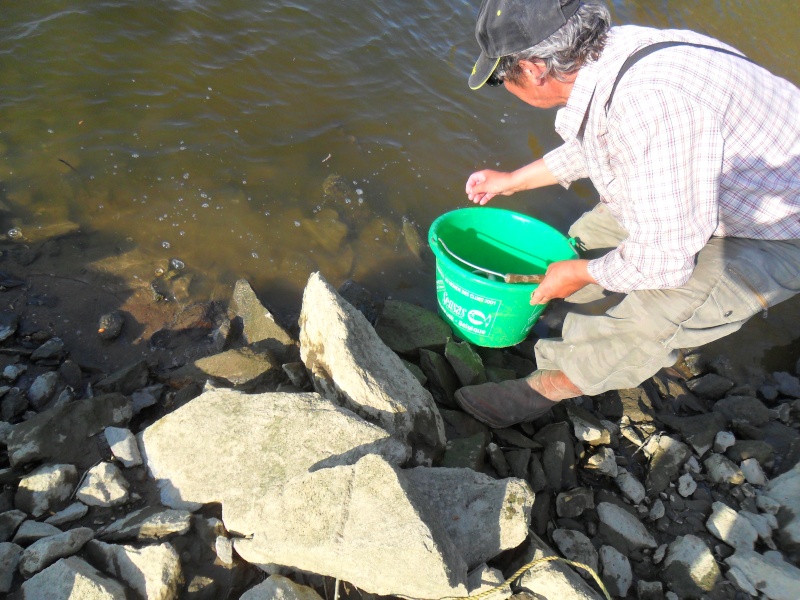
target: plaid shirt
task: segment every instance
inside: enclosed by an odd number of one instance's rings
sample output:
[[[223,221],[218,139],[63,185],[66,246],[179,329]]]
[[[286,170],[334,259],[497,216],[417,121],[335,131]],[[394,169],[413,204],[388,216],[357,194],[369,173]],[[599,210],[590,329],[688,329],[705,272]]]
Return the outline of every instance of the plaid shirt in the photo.
[[[711,50],[680,46],[660,50],[635,63],[619,83],[607,115],[604,108],[616,76],[625,58],[641,47],[658,41],[675,40],[732,48],[705,36],[691,32],[626,26],[612,28],[600,59],[580,69],[566,106],[558,111],[555,128],[566,143],[544,156],[545,164],[563,187],[580,178],[589,177],[610,211],[630,235],[618,248],[589,264],[589,272],[604,288],[614,291],[676,287],[685,283],[693,271],[695,257],[712,236],[770,239],[800,239],[800,90],[794,85],[745,60]]]

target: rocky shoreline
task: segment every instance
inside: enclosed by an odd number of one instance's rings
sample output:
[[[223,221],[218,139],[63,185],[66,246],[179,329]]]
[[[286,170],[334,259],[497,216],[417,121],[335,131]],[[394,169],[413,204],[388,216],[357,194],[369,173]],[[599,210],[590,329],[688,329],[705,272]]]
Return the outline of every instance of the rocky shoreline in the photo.
[[[613,598],[794,599],[800,586],[800,385],[797,372],[764,373],[755,384],[725,361],[691,353],[638,388],[565,401],[538,422],[492,430],[457,409],[452,394],[463,385],[523,376],[535,369],[531,340],[505,350],[480,349],[457,341],[436,314],[406,302],[379,299],[352,281],[336,290],[317,273],[307,283],[297,327],[282,328],[244,279],[237,282],[229,306],[208,302],[182,307],[169,326],[150,334],[146,353],[125,364],[113,364],[115,339],[126,326],[123,315],[109,311],[93,341],[111,360],[87,360],[52,327],[34,327],[11,302],[0,314],[0,483],[0,592],[14,598],[82,598],[210,599],[411,597],[432,599],[487,593],[528,562],[555,555],[590,567]],[[587,570],[550,560],[538,563],[491,598],[604,598],[604,593]],[[25,284],[8,277],[6,289]]]

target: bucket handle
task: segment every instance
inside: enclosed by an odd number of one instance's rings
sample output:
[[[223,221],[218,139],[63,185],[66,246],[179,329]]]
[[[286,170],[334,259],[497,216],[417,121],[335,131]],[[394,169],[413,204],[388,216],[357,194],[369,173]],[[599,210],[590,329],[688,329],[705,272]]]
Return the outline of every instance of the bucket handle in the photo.
[[[505,283],[534,283],[538,284],[542,282],[545,276],[541,274],[530,275],[516,274],[503,274],[475,265],[456,255],[448,248],[440,237],[437,237],[437,241],[446,252],[452,257],[464,264],[487,274],[496,276],[502,278]]]

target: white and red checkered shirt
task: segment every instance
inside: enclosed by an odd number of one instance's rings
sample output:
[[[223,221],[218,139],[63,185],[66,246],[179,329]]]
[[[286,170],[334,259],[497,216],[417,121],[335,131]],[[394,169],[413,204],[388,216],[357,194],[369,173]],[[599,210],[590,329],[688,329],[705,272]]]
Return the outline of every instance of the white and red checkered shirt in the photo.
[[[563,186],[589,176],[604,203],[630,235],[618,248],[589,264],[589,273],[607,290],[624,292],[681,286],[693,272],[695,256],[712,236],[766,239],[800,239],[800,88],[743,59],[706,49],[683,46],[661,49],[635,63],[619,83],[607,116],[604,107],[619,69],[628,56],[645,45],[666,40],[676,40],[734,49],[716,40],[693,32],[623,26],[612,28],[600,59],[580,70],[566,106],[557,112],[556,129],[566,143],[543,157],[548,168]],[[582,140],[580,129],[588,110]]]

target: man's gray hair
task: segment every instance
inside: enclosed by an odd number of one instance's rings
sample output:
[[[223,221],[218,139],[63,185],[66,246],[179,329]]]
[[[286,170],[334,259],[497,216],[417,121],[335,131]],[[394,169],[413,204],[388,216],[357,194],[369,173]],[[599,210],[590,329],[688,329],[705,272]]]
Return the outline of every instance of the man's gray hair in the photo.
[[[609,10],[602,2],[586,1],[578,10],[562,27],[549,37],[535,46],[504,57],[500,61],[495,71],[497,76],[517,84],[522,80],[523,70],[519,63],[523,60],[543,62],[545,67],[540,79],[550,76],[560,81],[564,81],[587,63],[598,59],[604,47],[608,31],[611,26],[611,16]]]

